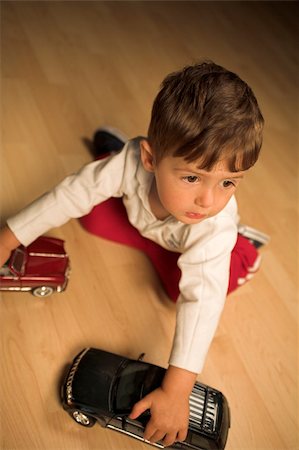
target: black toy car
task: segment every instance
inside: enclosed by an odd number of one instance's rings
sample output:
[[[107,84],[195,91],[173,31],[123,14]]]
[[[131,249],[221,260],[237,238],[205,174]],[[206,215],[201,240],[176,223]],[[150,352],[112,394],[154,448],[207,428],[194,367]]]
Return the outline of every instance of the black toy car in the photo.
[[[86,348],[77,355],[72,364],[61,388],[62,402],[64,408],[76,422],[87,427],[93,426],[97,420],[104,427],[109,428],[143,441],[143,433],[150,416],[149,412],[144,413],[136,420],[129,419],[128,416],[134,404],[161,384],[166,369],[138,360],[134,360],[94,348]],[[203,384],[196,382],[190,396],[190,413],[188,434],[185,442],[177,442],[170,448],[186,450],[221,450],[225,448],[230,422],[229,410],[227,400],[221,392]],[[153,445],[159,448],[164,448],[163,444],[158,442]]]

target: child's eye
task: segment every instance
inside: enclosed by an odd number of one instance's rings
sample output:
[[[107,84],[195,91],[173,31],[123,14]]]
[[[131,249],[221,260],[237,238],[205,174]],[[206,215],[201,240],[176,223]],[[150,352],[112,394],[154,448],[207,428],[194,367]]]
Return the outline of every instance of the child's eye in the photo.
[[[233,182],[230,180],[223,180],[225,181],[221,181],[223,182],[221,183],[224,188],[228,188],[233,187],[235,186],[234,182]]]
[[[193,184],[197,182],[198,182],[199,179],[198,176],[192,175],[188,176],[186,176],[181,179],[187,183]]]

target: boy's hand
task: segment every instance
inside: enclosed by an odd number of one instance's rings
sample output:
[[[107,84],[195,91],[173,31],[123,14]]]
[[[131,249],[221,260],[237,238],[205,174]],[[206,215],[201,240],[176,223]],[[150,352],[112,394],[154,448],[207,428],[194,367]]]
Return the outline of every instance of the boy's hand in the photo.
[[[0,243],[0,267],[2,267],[6,262],[9,258],[11,253],[12,252]]]
[[[9,226],[5,226],[1,231],[0,229],[0,267],[2,267],[8,259],[10,257],[11,251],[18,247],[20,243],[13,233],[8,227]]]
[[[136,419],[141,414],[149,408],[151,412],[151,417],[145,429],[144,435],[144,439],[152,442],[163,441],[164,446],[168,446],[172,444],[176,441],[183,441],[186,437],[188,428],[189,410],[189,405],[188,398],[177,398],[176,394],[173,397],[164,392],[162,388],[158,388],[149,394],[140,401],[134,405],[134,407],[129,417],[132,419]]]
[[[170,366],[166,374],[161,387],[156,389],[134,405],[133,409],[129,417],[135,419],[148,409],[151,411],[151,417],[145,429],[144,438],[151,442],[163,441],[164,446],[170,446],[176,441],[184,441],[187,435],[189,418],[189,397],[196,379],[196,374],[185,370]]]

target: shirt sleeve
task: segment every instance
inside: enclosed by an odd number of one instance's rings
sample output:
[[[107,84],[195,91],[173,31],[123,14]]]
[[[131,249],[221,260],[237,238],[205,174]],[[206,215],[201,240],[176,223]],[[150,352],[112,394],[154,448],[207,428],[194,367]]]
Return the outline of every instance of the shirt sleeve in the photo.
[[[228,287],[231,253],[237,238],[237,230],[235,222],[227,218],[219,218],[209,225],[210,228],[205,237],[198,242],[193,242],[179,258],[178,264],[182,272],[180,283],[180,294],[177,304],[176,328],[169,363],[174,366],[188,370],[195,373],[201,373],[208,350],[217,328],[224,305]]]
[[[119,154],[97,161],[85,165],[78,173],[68,176],[52,190],[43,195],[22,210],[17,214],[7,220],[7,224],[22,244],[27,246],[39,236],[43,234],[53,227],[57,227],[62,225],[72,218],[77,218],[89,213],[94,206],[113,196],[118,197],[122,196],[122,182],[127,153],[124,148]]]

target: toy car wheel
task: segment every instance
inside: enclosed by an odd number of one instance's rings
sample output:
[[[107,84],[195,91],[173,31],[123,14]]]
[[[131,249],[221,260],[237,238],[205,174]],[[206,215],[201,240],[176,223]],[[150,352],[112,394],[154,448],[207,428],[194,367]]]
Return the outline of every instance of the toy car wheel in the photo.
[[[41,287],[37,287],[32,290],[32,294],[37,297],[42,298],[50,296],[52,293],[53,295],[54,290],[52,287],[48,286],[39,286]]]
[[[83,426],[87,427],[91,427],[94,425],[96,421],[93,417],[89,416],[78,410],[76,410],[71,413],[72,418],[78,423]]]

